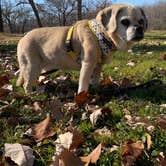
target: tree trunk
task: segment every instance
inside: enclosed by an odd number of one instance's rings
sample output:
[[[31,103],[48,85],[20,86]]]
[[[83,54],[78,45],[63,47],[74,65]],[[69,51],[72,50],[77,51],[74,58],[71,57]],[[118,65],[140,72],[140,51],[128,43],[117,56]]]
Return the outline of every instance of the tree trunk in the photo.
[[[0,32],[4,32],[3,23],[2,13],[2,9],[1,0],[0,1]]]
[[[80,20],[82,19],[82,0],[77,0],[77,19]]]
[[[31,5],[32,8],[34,13],[37,20],[38,26],[41,27],[42,27],[42,25],[39,15],[38,11],[35,5],[34,0],[28,0],[30,5]]]

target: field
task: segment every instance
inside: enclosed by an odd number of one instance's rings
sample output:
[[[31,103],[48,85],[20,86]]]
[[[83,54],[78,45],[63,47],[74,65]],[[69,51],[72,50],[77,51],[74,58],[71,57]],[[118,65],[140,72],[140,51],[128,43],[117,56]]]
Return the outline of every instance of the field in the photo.
[[[33,153],[34,165],[37,166],[43,166],[52,164],[56,166],[59,165],[57,161],[61,161],[66,166],[96,165],[99,166],[118,166],[122,165],[127,166],[135,165],[148,166],[162,166],[166,165],[166,71],[166,31],[151,31],[146,34],[145,39],[136,45],[128,53],[117,52],[114,56],[112,63],[104,66],[101,76],[101,82],[98,88],[90,87],[89,92],[75,95],[77,90],[79,73],[74,71],[58,71],[40,78],[33,94],[26,95],[21,87],[16,87],[18,65],[16,55],[16,50],[17,42],[22,36],[5,34],[0,34],[0,165],[14,165],[19,164],[15,157],[11,157],[13,152],[18,154],[17,148],[9,155],[7,151],[8,143],[13,144],[17,143],[22,149],[23,157],[25,161],[24,165],[31,165],[29,157],[27,157],[23,145],[30,147]]]

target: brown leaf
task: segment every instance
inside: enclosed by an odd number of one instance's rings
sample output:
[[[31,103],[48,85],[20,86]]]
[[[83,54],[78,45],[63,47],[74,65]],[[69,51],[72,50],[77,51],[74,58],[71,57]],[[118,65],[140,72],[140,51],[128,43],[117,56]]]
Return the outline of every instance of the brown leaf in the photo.
[[[85,138],[83,138],[81,132],[77,131],[79,130],[74,129],[73,133],[73,137],[71,147],[70,145],[70,150],[75,149],[82,143],[85,141]]]
[[[67,149],[63,149],[63,151],[59,154],[55,154],[54,159],[54,163],[50,165],[53,166],[84,166],[85,164],[85,162],[81,161],[82,160],[78,157],[72,152]]]
[[[7,89],[1,88],[0,89],[0,99],[3,100],[7,97],[5,96],[9,96],[8,95],[11,91]]]
[[[113,80],[111,76],[104,78],[100,83],[102,86],[107,85],[113,84]]]
[[[81,161],[85,162],[87,164],[84,166],[88,166],[90,162],[91,163],[96,163],[99,158],[101,153],[101,149],[102,147],[101,142],[88,156],[84,157],[80,157]]]
[[[41,111],[42,110],[41,105],[39,102],[34,102],[32,108],[32,110],[37,111]]]
[[[162,129],[166,130],[166,116],[161,116],[157,119],[156,124],[156,125],[160,127]]]
[[[33,126],[32,127],[32,135],[37,143],[38,142],[39,142],[46,138],[51,137],[55,135],[55,130],[54,132],[51,128],[51,123],[50,121],[51,119],[49,115],[45,120],[41,121],[40,123]]]
[[[84,104],[85,103],[86,103],[90,96],[88,92],[82,91],[84,92],[80,92],[80,93],[76,95],[74,99],[77,105],[79,105],[79,106]]]
[[[75,154],[66,149],[64,149],[64,150],[60,156],[60,159],[63,161],[64,165],[65,166],[84,166],[85,162],[83,161],[78,157],[74,155]]]
[[[63,147],[64,148],[70,150],[76,149],[81,143],[85,141],[85,139],[83,138],[81,133],[75,129],[71,134],[71,132],[67,132],[63,134],[60,134],[55,142],[56,142],[56,149]]]
[[[0,76],[0,87],[4,85],[9,83],[9,78],[8,74],[4,74]]]
[[[142,141],[139,141],[135,142],[129,142],[125,145],[122,146],[121,154],[123,159],[123,161],[122,161],[124,166],[128,166],[132,165],[135,160],[137,159],[144,149],[144,145]]]
[[[166,60],[166,53],[164,53],[163,56],[163,60]]]

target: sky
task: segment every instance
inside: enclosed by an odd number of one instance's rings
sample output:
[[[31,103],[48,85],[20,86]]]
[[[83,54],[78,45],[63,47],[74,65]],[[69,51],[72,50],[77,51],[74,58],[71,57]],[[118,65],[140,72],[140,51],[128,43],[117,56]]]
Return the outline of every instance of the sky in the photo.
[[[132,4],[141,6],[147,4],[152,4],[158,1],[159,0],[112,0],[113,3],[132,3]],[[34,0],[34,1],[39,3],[43,2],[43,0]]]
[[[160,0],[112,0],[113,3],[130,3],[135,5],[142,6],[148,4],[152,4],[159,1]],[[41,3],[45,0],[33,0],[37,3]],[[14,2],[16,0],[10,0]],[[166,1],[166,0],[162,0],[162,1]],[[98,1],[100,0],[96,0]]]

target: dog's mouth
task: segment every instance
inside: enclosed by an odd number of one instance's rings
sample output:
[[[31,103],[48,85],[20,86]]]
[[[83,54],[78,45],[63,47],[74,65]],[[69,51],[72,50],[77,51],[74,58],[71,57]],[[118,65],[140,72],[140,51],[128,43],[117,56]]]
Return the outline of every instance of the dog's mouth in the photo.
[[[135,41],[139,41],[143,39],[144,37],[144,35],[142,34],[138,34],[136,35],[130,40]]]

